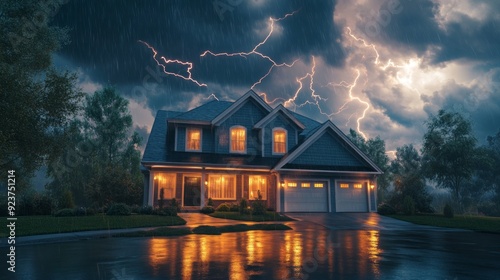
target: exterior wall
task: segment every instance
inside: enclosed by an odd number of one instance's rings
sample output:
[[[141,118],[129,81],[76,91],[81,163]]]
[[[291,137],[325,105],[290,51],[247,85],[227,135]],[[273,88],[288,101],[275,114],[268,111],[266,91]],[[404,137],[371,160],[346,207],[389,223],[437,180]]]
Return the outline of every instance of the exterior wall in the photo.
[[[235,113],[223,122],[220,126],[216,128],[215,135],[216,142],[215,147],[215,153],[230,153],[229,145],[230,143],[230,137],[229,133],[232,126],[242,126],[246,128],[247,132],[247,141],[246,145],[247,149],[247,154],[260,154],[260,149],[259,132],[253,129],[253,126],[268,113],[253,101],[249,100]]]
[[[326,132],[315,142],[311,145],[299,156],[290,163],[295,164],[326,165],[343,166],[365,166],[362,162],[351,153],[348,150],[341,142],[336,139],[330,133]]]
[[[223,203],[239,203],[242,198],[248,199],[250,203],[254,201],[249,199],[249,183],[248,181],[249,175],[255,175],[266,176],[268,181],[267,198],[263,201],[267,207],[270,207],[276,210],[276,181],[273,176],[268,173],[255,173],[250,171],[240,172],[214,171],[206,172],[194,172],[180,169],[172,170],[157,169],[151,172],[153,173],[157,172],[176,173],[175,193],[175,197],[179,204],[179,205],[183,205],[183,183],[184,177],[190,175],[202,177],[201,190],[205,199],[203,200],[205,205],[201,205],[200,208],[206,205],[208,198],[208,191],[205,190],[204,180],[208,180],[208,176],[212,174],[218,174],[235,175],[236,179],[236,199],[228,200],[213,200],[215,208]],[[153,206],[158,208],[158,189],[154,187],[153,194]],[[169,205],[171,198],[166,198],[165,205]],[[151,184],[152,188],[155,185]]]
[[[273,128],[279,127],[284,128],[287,132],[287,150],[290,150],[297,145],[297,138],[296,136],[297,130],[294,125],[290,124],[288,120],[281,115],[277,115],[274,119],[265,126],[263,130],[264,136],[264,155],[262,156],[269,157],[280,157],[283,155],[272,155],[273,149]]]
[[[182,125],[177,127],[177,134],[175,135],[176,143],[175,141],[176,147],[176,151],[186,151],[186,133],[188,127],[198,128],[202,128],[202,135],[201,152],[214,152],[214,135],[212,129],[208,127],[202,127],[194,125],[192,126],[186,126]]]

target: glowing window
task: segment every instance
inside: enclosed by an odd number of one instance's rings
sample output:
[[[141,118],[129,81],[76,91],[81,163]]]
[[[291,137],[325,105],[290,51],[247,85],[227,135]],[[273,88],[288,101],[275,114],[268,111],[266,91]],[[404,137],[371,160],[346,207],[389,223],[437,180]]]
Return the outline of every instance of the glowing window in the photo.
[[[154,189],[158,189],[158,199],[160,199],[163,192],[163,198],[166,199],[174,198],[175,197],[175,193],[176,177],[175,173],[155,173],[154,178]]]
[[[340,188],[345,189],[349,188],[349,184],[345,183],[341,183],[340,186]]]
[[[189,151],[201,151],[201,129],[197,128],[189,128],[187,129],[186,140],[186,150]]]
[[[354,184],[353,187],[356,189],[361,189],[362,188],[362,184],[356,183],[358,184]]]
[[[286,139],[286,130],[279,128],[273,130],[273,153],[278,154],[282,154],[286,153],[287,146]]]
[[[289,187],[297,187],[297,183],[295,182],[288,182],[287,185]]]
[[[246,151],[246,129],[243,127],[237,126],[239,127],[235,127],[231,128],[230,133],[230,152],[241,153],[245,153]]]
[[[268,181],[266,177],[264,176],[249,176],[249,188],[250,192],[249,197],[250,200],[254,200],[258,198],[258,195],[260,191],[261,199],[266,200],[267,198],[267,185]]]
[[[236,195],[235,176],[226,175],[210,174],[208,181],[208,197],[216,200],[219,199],[227,199],[236,200]]]
[[[310,188],[310,183],[301,183],[301,187],[304,188]]]
[[[314,188],[323,188],[324,187],[324,183],[314,183]]]

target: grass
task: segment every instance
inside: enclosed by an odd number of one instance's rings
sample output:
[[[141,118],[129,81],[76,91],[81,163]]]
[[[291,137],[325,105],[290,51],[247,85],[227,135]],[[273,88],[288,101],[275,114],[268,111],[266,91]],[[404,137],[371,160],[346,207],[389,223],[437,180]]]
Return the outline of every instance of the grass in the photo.
[[[176,236],[192,234],[196,234],[219,235],[223,233],[236,232],[242,232],[256,230],[291,230],[291,228],[285,225],[281,224],[256,224],[252,225],[238,224],[237,225],[215,226],[204,226],[206,225],[199,226],[191,230],[187,228],[172,228],[164,227],[152,230],[127,233],[122,233],[113,235],[116,237],[149,237],[172,236]]]
[[[284,215],[274,212],[268,212],[264,215],[245,215],[241,214],[238,212],[221,212],[217,211],[209,215],[216,218],[221,218],[234,220],[251,221],[257,222],[270,221],[294,221],[294,220]]]
[[[144,227],[153,227],[162,226],[183,225],[187,222],[178,216],[172,217],[168,216],[146,215],[114,216],[100,215],[88,216],[60,217],[48,216],[21,216],[17,217],[16,226],[16,236],[22,236],[70,232],[95,230],[118,229]],[[0,237],[5,237],[8,235],[6,226],[0,233]]]
[[[443,227],[464,229],[483,232],[500,233],[500,217],[493,217],[462,215],[456,215],[452,218],[447,218],[441,215],[435,214],[421,214],[417,215],[410,216],[402,215],[387,215],[390,217],[406,221],[417,224],[424,225]]]

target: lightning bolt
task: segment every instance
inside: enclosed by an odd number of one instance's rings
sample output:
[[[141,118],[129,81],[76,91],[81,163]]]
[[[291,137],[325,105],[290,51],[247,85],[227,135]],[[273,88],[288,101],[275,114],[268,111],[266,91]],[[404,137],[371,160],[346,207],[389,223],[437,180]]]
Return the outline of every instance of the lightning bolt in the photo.
[[[212,98],[218,101],[220,101],[219,98],[214,94],[216,93],[212,93],[207,97],[202,98],[205,100],[208,100]]]
[[[145,45],[151,50],[153,54],[153,58],[156,62],[158,66],[162,67],[163,71],[166,75],[169,75],[177,77],[194,83],[200,87],[207,87],[206,83],[201,83],[196,80],[192,78],[192,74],[191,71],[193,68],[193,63],[189,62],[185,62],[180,60],[174,59],[168,59],[163,56],[162,55],[158,61],[158,57],[157,59],[158,52],[156,49],[146,42],[141,40],[139,40],[139,42]],[[169,64],[176,64],[186,66],[186,74],[188,75],[182,75],[172,72],[167,71],[167,70],[166,66]],[[161,61],[165,62],[164,63],[164,64],[160,62]]]
[[[229,53],[227,52],[215,53],[209,50],[204,51],[199,57],[204,57],[210,55],[216,57],[220,56],[233,57],[237,56],[241,57],[246,58],[252,55],[257,56],[271,63],[271,65],[267,72],[257,81],[251,86],[252,91],[258,85],[262,83],[264,79],[268,77],[271,73],[274,68],[279,67],[286,67],[290,68],[294,66],[298,59],[295,60],[291,63],[278,63],[273,59],[269,56],[262,53],[257,49],[265,44],[272,35],[274,31],[274,23],[281,21],[295,14],[301,10],[298,10],[287,14],[280,18],[269,18],[269,31],[265,38],[257,44],[254,47],[251,51],[245,52],[239,52]],[[267,95],[264,93],[260,93],[259,95],[263,96],[265,101],[270,104],[275,102],[281,98],[277,98],[271,101],[267,100]]]

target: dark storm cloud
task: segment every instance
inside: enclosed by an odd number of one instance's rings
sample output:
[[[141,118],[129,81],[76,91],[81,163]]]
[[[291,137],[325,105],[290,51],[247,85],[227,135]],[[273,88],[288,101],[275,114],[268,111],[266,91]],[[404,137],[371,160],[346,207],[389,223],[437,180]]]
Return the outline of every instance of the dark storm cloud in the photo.
[[[381,29],[379,40],[387,40],[399,48],[408,48],[422,54],[429,50],[433,53],[431,59],[433,63],[439,63],[459,59],[483,60],[500,62],[500,21],[496,14],[486,15],[484,19],[479,19],[465,14],[457,13],[452,21],[446,22],[440,22],[440,4],[430,0],[414,1],[401,1],[401,13],[392,14],[386,26],[378,25]],[[483,1],[473,1],[472,5],[479,5],[479,2],[489,6],[490,10],[498,10],[498,3]],[[386,7],[383,4],[379,11],[383,11]],[[360,22],[361,27],[365,26]]]
[[[278,18],[294,11],[299,11],[293,16],[279,22],[280,30],[269,39],[269,43],[258,50],[274,58],[278,63],[291,62],[297,57],[308,58],[312,55],[322,56],[330,65],[340,65],[344,58],[338,43],[339,33],[333,24],[334,1],[271,1],[267,3],[259,4],[253,1],[232,1],[238,4],[223,13],[223,21],[220,16],[221,12],[214,8],[214,1],[94,1],[71,1],[61,9],[56,18],[55,24],[71,28],[71,44],[62,50],[62,55],[71,59],[96,81],[115,85],[134,84],[142,84],[144,79],[148,74],[147,67],[154,68],[151,51],[137,41],[142,40],[149,42],[159,51],[159,55],[194,63],[193,77],[201,82],[234,85],[242,85],[248,88],[260,77],[266,73],[271,64],[259,57],[253,56],[246,58],[199,57],[202,52],[209,49],[215,52],[230,52],[249,51],[268,34],[269,17]],[[181,91],[201,91],[196,85],[178,78],[169,77],[162,81],[162,86],[168,90]],[[172,71],[185,75],[185,68],[174,66]]]

